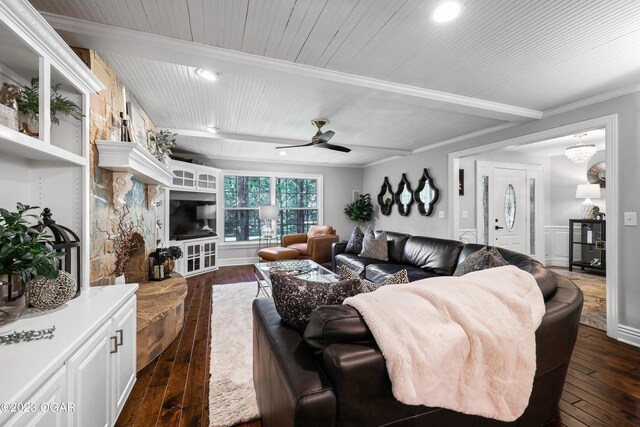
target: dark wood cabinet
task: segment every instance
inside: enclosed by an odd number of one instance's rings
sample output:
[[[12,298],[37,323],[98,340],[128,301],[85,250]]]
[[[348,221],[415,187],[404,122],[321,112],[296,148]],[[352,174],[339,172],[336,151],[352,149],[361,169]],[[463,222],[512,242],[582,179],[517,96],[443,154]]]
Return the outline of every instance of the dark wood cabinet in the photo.
[[[569,219],[569,270],[572,271],[574,267],[579,267],[584,271],[588,269],[591,270],[606,271],[606,220],[573,219]]]

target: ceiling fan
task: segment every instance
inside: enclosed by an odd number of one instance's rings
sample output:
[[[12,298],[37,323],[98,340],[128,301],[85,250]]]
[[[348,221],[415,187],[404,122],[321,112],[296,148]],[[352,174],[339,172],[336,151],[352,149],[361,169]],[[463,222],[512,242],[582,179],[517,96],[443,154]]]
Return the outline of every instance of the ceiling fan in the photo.
[[[351,149],[341,146],[330,144],[328,142],[336,133],[332,131],[321,132],[321,128],[330,122],[326,119],[315,119],[310,122],[318,128],[317,132],[312,138],[310,143],[300,145],[276,147],[276,149],[286,149],[293,148],[314,146],[315,147],[328,149],[347,153],[351,151]]]

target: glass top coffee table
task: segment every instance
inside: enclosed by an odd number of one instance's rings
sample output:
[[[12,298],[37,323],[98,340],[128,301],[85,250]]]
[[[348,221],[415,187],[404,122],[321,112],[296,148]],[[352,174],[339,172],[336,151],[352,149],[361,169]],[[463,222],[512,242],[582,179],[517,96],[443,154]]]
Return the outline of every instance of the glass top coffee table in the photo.
[[[300,279],[319,282],[334,283],[338,281],[338,276],[333,272],[310,260],[285,260],[260,263],[254,263],[254,272],[258,284],[257,297],[261,292],[267,296],[271,297],[271,274],[282,274],[295,277]]]

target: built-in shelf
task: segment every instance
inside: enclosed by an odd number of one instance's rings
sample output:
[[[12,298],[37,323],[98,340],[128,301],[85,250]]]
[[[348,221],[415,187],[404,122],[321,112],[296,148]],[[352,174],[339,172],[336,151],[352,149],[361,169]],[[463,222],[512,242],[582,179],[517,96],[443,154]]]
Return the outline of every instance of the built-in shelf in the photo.
[[[19,132],[6,126],[0,125],[0,153],[19,158],[31,160],[52,162],[70,165],[87,165],[88,160],[83,157],[56,146]]]
[[[132,142],[110,141],[95,141],[99,152],[99,161],[98,166],[116,172],[129,173],[139,181],[148,184],[155,184],[163,187],[167,187],[171,185],[173,175],[169,168],[161,164],[150,152],[140,145]]]

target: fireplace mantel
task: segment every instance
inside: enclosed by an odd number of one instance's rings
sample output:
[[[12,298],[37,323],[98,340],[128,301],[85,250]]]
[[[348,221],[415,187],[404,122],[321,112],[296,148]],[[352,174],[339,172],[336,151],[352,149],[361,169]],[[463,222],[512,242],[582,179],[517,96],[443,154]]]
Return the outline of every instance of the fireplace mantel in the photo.
[[[113,171],[113,203],[115,209],[120,209],[125,203],[125,196],[132,188],[132,178],[148,185],[148,201],[149,205],[153,204],[158,193],[158,187],[167,187],[171,185],[173,175],[169,168],[161,163],[143,147],[133,142],[109,141],[95,141],[99,152],[99,167]]]
[[[131,142],[109,141],[95,141],[99,152],[99,161],[98,166],[116,172],[131,174],[135,179],[146,184],[155,184],[163,187],[167,187],[171,185],[173,175],[168,167],[160,163],[148,150],[136,143]]]

